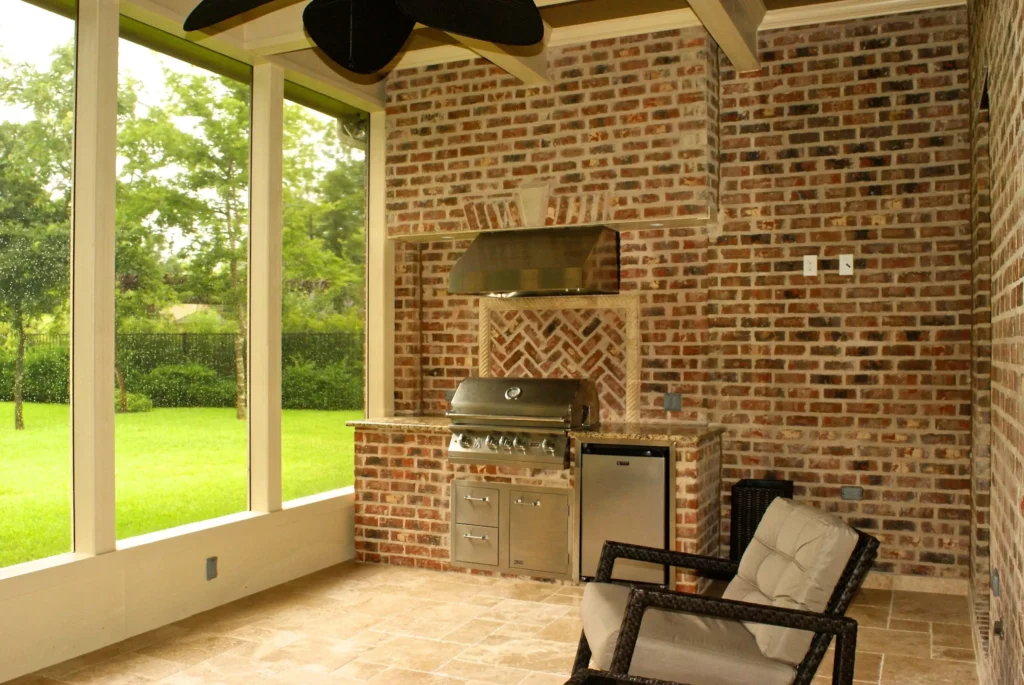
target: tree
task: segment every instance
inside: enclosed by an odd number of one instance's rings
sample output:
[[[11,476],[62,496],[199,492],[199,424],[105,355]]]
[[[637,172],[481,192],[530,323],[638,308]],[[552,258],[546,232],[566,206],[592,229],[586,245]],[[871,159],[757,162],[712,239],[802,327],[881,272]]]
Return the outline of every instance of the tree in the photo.
[[[178,125],[163,129],[164,136],[160,139],[168,166],[164,170],[174,174],[166,183],[191,202],[182,204],[178,217],[180,229],[190,241],[179,256],[188,266],[193,299],[223,306],[232,313],[236,324],[234,348],[236,392],[236,415],[240,420],[246,418],[246,374],[245,349],[247,334],[247,259],[250,97],[249,86],[229,79],[175,72],[168,69],[165,73],[169,99],[165,106],[167,116],[194,122],[191,133]]]
[[[15,430],[25,429],[23,410],[23,378],[27,325],[32,318],[53,312],[68,296],[69,262],[69,235],[66,207],[61,200],[52,198],[40,178],[40,168],[33,163],[36,157],[31,149],[32,137],[26,134],[24,125],[5,123],[0,125],[0,314],[9,321],[16,340],[13,396],[15,407]]]
[[[66,306],[69,293],[70,259],[71,135],[73,127],[73,52],[68,45],[54,51],[54,58],[48,71],[37,71],[29,65],[16,65],[0,59],[0,99],[7,104],[25,107],[32,111],[33,119],[25,123],[0,122],[0,313],[15,334],[14,402],[16,431],[25,429],[22,396],[26,334],[32,319],[53,313]]]
[[[336,120],[294,104],[287,104],[285,112],[284,209],[283,245],[284,280],[283,299],[283,328],[287,331],[361,331],[364,305],[363,274],[365,255],[364,207],[365,203],[365,164],[340,143]]]

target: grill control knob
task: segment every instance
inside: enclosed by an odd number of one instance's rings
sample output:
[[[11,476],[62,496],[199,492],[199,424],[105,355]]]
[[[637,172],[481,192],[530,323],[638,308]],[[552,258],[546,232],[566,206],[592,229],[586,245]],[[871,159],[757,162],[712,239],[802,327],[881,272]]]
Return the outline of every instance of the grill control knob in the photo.
[[[506,451],[511,451],[513,447],[513,439],[508,436],[504,435],[500,439],[500,446]]]
[[[458,436],[457,440],[459,445],[464,449],[468,449],[472,448],[473,444],[473,437],[466,433],[463,433]]]
[[[513,447],[518,450],[525,452],[528,446],[528,441],[526,437],[522,436],[516,436],[513,442]]]
[[[555,454],[555,443],[553,439],[547,438],[542,441],[540,446],[543,451],[549,454]]]
[[[492,451],[497,451],[499,446],[498,439],[493,435],[488,435],[485,441],[487,448]]]

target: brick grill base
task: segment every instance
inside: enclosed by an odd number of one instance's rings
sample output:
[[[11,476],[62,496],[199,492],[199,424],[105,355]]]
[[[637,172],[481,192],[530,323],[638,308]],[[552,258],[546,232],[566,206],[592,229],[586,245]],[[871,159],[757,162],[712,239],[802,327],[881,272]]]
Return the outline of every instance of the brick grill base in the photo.
[[[448,433],[420,428],[373,429],[357,428],[355,459],[355,547],[357,561],[463,572],[450,564],[450,484],[453,479],[530,486],[573,488],[575,480],[575,461],[565,471],[452,464],[446,458]],[[676,482],[676,550],[716,556],[720,550],[718,537],[721,451],[719,434],[694,443],[677,445]],[[707,581],[679,571],[674,584],[679,591],[699,591],[705,588]]]

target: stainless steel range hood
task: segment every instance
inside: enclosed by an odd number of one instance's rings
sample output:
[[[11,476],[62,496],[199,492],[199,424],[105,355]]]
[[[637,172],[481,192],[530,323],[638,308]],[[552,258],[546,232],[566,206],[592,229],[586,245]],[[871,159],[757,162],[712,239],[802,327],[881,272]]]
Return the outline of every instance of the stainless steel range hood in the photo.
[[[493,232],[480,234],[455,264],[449,276],[449,294],[503,297],[592,294],[613,294],[619,292],[618,232],[602,226],[592,226]]]

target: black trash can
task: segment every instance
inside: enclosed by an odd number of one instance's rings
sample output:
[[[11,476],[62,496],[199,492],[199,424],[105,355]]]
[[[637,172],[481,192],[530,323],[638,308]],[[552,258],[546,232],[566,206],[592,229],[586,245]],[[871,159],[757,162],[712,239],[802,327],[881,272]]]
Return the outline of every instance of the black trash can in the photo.
[[[766,510],[775,498],[782,497],[792,499],[794,491],[794,482],[787,480],[771,480],[743,479],[731,487],[731,514],[730,559],[738,562],[754,536],[755,531]]]

